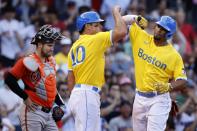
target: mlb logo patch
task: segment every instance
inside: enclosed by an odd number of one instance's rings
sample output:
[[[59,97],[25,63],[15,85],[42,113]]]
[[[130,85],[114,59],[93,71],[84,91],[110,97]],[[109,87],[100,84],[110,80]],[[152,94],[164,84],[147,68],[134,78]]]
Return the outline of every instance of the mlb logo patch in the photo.
[[[182,68],[182,74],[186,74],[186,72],[184,68]]]

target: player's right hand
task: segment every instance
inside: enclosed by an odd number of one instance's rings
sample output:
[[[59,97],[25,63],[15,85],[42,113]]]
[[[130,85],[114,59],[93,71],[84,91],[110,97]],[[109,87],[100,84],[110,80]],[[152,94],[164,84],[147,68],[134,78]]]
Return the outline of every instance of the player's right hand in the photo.
[[[24,102],[24,103],[26,106],[28,111],[34,111],[32,112],[36,111],[37,107],[37,105],[33,103],[31,99],[28,97]]]
[[[115,5],[113,8],[113,11],[117,12],[115,11],[120,12],[121,12],[121,7],[119,5]]]
[[[156,90],[157,92],[161,94],[166,93],[172,90],[172,86],[171,83],[169,83],[157,82],[153,84],[153,86]]]
[[[143,29],[144,29],[148,26],[148,22],[145,18],[140,15],[138,15],[136,19],[138,25]]]

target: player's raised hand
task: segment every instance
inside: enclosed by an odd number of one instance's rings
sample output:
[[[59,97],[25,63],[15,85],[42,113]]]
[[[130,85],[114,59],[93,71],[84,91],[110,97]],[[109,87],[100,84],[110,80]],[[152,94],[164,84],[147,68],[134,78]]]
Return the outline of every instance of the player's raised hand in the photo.
[[[144,29],[148,26],[148,22],[145,18],[140,15],[138,15],[136,19],[137,24],[143,29]]]
[[[115,5],[112,10],[114,11],[112,12],[121,12],[121,7],[119,5]]]

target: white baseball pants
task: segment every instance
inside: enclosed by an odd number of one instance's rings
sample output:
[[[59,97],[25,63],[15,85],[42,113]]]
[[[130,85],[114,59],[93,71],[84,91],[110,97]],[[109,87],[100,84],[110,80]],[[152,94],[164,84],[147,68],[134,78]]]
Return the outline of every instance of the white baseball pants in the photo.
[[[166,127],[166,123],[171,109],[171,99],[169,93],[167,93],[159,95],[149,98],[142,96],[136,93],[133,108],[132,118],[133,124],[133,131],[164,131]]]
[[[93,90],[93,86],[87,85],[82,84],[80,87],[74,87],[74,89],[72,91],[68,104],[68,109],[69,107],[73,115],[75,122],[75,130],[78,131],[100,131],[100,97],[99,93]]]

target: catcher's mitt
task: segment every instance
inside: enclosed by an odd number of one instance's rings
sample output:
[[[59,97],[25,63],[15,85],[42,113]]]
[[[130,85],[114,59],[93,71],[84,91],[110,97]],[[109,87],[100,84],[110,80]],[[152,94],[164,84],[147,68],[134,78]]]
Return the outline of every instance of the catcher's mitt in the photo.
[[[57,107],[54,107],[52,111],[52,115],[53,119],[57,122],[58,121],[60,121],[64,114],[64,112],[59,106],[55,106]]]

